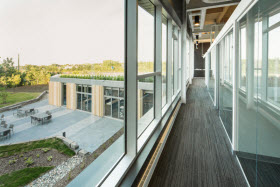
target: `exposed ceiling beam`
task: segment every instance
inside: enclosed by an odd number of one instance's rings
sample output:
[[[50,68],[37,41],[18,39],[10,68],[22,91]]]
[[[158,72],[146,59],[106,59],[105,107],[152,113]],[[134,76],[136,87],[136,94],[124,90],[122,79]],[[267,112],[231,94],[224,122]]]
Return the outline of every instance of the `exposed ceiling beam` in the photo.
[[[203,29],[204,27],[206,13],[206,9],[202,9],[204,10],[201,10],[200,25],[200,29]]]
[[[209,32],[211,31],[211,27],[214,25],[222,26],[225,24],[212,24],[210,25],[205,25],[203,29],[198,29],[194,28],[193,33],[196,33]],[[214,31],[213,28],[212,31]]]
[[[189,14],[189,18],[192,31],[194,31],[194,28],[192,16],[193,15]]]
[[[202,39],[197,41],[199,41],[199,43],[210,43],[211,39]],[[212,39],[212,43],[214,40],[215,39]],[[196,39],[194,42],[195,45],[196,41]]]
[[[216,8],[222,7],[235,5],[239,4],[240,0],[233,0],[234,2],[231,1],[222,3],[223,4],[208,4],[204,3],[203,5],[199,6],[188,6],[186,11],[189,12],[200,10],[207,8],[207,9]]]
[[[229,6],[226,7],[225,8],[224,6],[223,11],[219,16],[217,20],[217,23],[221,23],[221,21],[225,15],[229,8]]]

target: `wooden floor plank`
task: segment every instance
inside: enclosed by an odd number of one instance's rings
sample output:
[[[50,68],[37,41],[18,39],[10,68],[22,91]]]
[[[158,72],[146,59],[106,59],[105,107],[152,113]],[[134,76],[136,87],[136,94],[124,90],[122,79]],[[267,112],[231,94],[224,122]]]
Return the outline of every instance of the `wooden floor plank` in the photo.
[[[195,78],[187,93],[187,103],[182,105],[158,163],[151,180],[149,186],[169,186],[184,186],[188,187],[203,186],[224,186],[229,187],[236,186],[241,187],[247,185],[240,168],[235,158],[232,154],[229,141],[219,119],[217,110],[214,109],[212,101],[205,87],[204,80],[205,79]]]

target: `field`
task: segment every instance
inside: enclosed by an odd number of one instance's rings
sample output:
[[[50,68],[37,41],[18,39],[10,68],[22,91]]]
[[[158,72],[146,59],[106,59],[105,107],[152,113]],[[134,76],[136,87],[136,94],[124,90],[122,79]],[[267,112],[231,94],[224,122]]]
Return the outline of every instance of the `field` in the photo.
[[[17,103],[33,99],[37,98],[40,94],[40,91],[39,93],[37,92],[8,92],[7,102],[4,105],[1,97],[0,102],[0,108],[3,107]]]

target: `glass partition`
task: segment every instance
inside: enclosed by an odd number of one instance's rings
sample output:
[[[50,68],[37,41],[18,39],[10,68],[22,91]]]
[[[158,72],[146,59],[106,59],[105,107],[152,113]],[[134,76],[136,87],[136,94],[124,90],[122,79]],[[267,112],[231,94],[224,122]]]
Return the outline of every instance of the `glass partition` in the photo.
[[[233,38],[232,36],[233,34],[231,30],[225,37],[219,46],[219,61],[220,65],[219,82],[219,114],[224,126],[231,141],[232,141],[232,116],[233,106],[232,99],[233,95],[232,78],[233,71],[232,67],[233,61],[232,57],[233,55]]]
[[[167,90],[167,78],[166,62],[167,58],[166,54],[167,50],[167,20],[163,15],[162,18],[162,107],[164,107],[166,105],[167,101],[167,96],[166,98]]]
[[[239,89],[237,91],[238,96],[237,111],[237,135],[238,149],[236,152],[246,176],[251,186],[280,186],[280,177],[279,173],[280,167],[280,152],[279,148],[280,140],[280,119],[279,96],[280,92],[279,87],[280,74],[279,63],[280,55],[279,50],[280,36],[279,38],[280,28],[280,2],[277,0],[259,0],[247,13],[239,22],[240,30],[240,54],[239,69],[237,69]]]

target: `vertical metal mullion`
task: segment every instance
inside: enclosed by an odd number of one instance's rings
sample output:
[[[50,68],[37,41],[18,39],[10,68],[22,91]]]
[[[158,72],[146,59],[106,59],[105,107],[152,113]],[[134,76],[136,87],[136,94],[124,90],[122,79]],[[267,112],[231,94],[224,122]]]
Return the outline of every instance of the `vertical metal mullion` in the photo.
[[[232,133],[232,142],[233,150],[237,151],[238,149],[238,102],[239,82],[239,61],[240,57],[239,42],[239,26],[238,22],[235,21],[234,23],[233,30],[233,39],[234,37],[233,44],[233,50],[234,48],[233,55],[233,63],[234,61],[233,70],[233,120],[232,124],[233,128]]]
[[[215,63],[215,105],[218,110],[219,106],[219,52],[220,46],[218,45],[216,45],[215,50],[216,50],[215,55],[216,56]]]
[[[155,83],[154,87],[155,89],[154,93],[155,107],[154,106],[155,114],[155,119],[160,119],[162,115],[162,69],[162,7],[161,5],[157,5],[155,8],[155,56],[155,72],[161,72],[160,75],[156,75],[155,78]]]
[[[183,103],[186,103],[186,73],[187,75],[186,67],[187,69],[186,65],[187,61],[186,62],[187,55],[186,57],[187,47],[187,36],[186,32],[187,26],[187,21],[186,17],[185,13],[187,11],[183,11],[185,16],[183,16],[183,21],[181,35],[181,99]],[[184,10],[185,8],[185,4],[184,2],[183,9]]]
[[[132,157],[135,157],[137,152],[137,94],[138,96],[137,89],[137,73],[138,75],[137,68],[137,27],[138,21],[137,17],[138,11],[138,4],[137,0],[126,0],[125,15],[125,40],[126,38],[125,45],[125,134],[126,154]]]
[[[268,28],[269,20],[267,15],[262,17],[262,53],[262,69],[261,86],[261,96],[262,100],[266,101],[267,99],[267,84],[268,66],[268,32],[263,32],[266,31]]]
[[[171,84],[172,84],[171,80],[172,76],[171,72],[172,70],[172,21],[173,20],[169,19],[167,21],[167,59],[166,68],[167,74],[166,72],[167,82],[167,92],[166,90],[167,96],[167,102],[169,105],[172,101],[172,89]]]
[[[247,106],[248,108],[252,108],[254,104],[254,42],[255,36],[254,38],[255,24],[254,14],[253,10],[250,10],[247,14],[247,39],[246,43],[247,53],[247,72],[246,70],[247,78],[247,85],[246,83],[247,91]]]
[[[178,62],[179,52],[178,54],[179,50],[179,42],[178,27],[175,27],[174,32],[175,32],[177,36],[177,40],[174,40],[174,48],[173,48],[174,53],[173,57],[174,55],[173,64],[173,77],[174,75],[173,82],[174,86],[173,93],[174,95],[177,91],[178,87]]]

